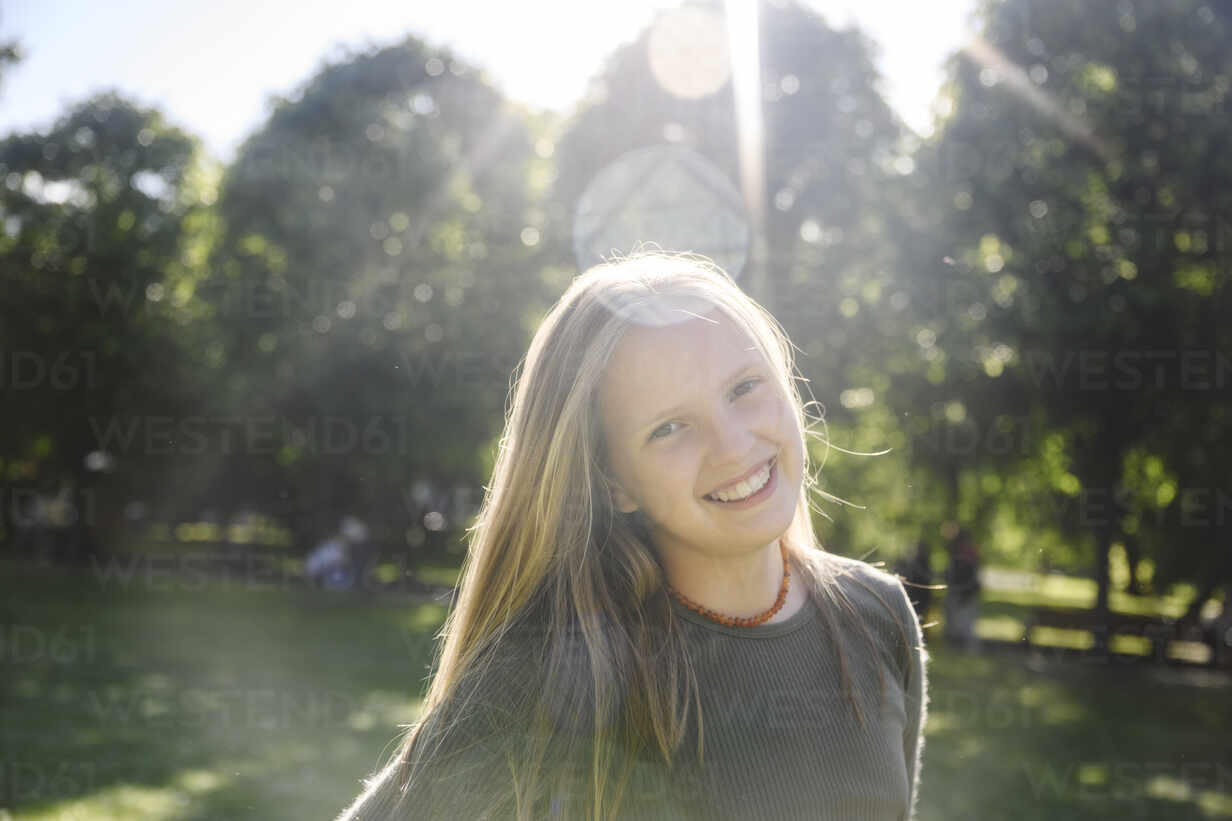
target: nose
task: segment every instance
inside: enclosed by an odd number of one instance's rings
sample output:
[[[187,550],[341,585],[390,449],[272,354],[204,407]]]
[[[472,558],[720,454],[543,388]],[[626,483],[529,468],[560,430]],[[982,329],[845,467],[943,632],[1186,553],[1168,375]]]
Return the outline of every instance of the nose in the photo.
[[[709,432],[711,460],[715,466],[724,466],[734,469],[748,466],[747,461],[755,446],[756,437],[750,428],[747,420],[729,406],[718,411],[712,419]]]

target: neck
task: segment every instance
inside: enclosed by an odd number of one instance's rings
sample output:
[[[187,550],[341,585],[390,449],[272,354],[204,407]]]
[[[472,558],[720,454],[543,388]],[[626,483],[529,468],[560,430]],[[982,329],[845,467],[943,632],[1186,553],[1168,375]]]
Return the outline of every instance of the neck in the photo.
[[[686,548],[660,552],[669,583],[688,599],[710,609],[731,617],[754,617],[773,607],[782,583],[783,567],[779,539],[749,553],[727,556],[717,556]],[[798,580],[793,579],[789,590],[794,593],[799,586]],[[781,611],[771,621],[778,621],[785,614]]]

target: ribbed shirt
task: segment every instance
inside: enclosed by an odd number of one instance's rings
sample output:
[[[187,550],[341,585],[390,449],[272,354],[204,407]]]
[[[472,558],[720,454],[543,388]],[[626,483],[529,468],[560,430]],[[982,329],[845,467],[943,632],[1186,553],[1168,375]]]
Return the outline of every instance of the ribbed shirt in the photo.
[[[750,627],[727,627],[672,601],[685,626],[690,657],[698,678],[702,710],[704,761],[697,762],[696,747],[680,752],[673,770],[649,759],[636,767],[621,804],[620,817],[650,821],[685,819],[907,821],[914,819],[924,743],[923,728],[927,713],[927,657],[917,616],[898,578],[860,561],[826,553],[839,567],[838,581],[873,639],[872,649],[844,611],[837,636],[831,635],[811,598],[785,621]],[[394,811],[393,768],[379,772],[338,821],[367,821],[418,818],[477,818],[476,800],[502,783],[499,771],[477,765],[469,770],[465,756],[431,786],[431,801],[412,796]],[[844,694],[837,642],[843,645],[853,694],[865,710],[862,727]],[[580,818],[581,809],[559,804],[547,817]],[[689,739],[697,739],[691,715]],[[884,676],[884,697],[877,677]]]

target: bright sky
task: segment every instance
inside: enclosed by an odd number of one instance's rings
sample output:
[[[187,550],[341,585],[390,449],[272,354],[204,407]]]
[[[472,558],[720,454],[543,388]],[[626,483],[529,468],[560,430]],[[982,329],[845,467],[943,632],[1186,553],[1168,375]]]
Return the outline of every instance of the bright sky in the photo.
[[[143,0],[0,0],[0,42],[17,38],[26,58],[6,72],[0,86],[0,133],[48,128],[67,106],[105,88],[116,88],[141,104],[159,106],[171,122],[201,137],[212,154],[228,162],[241,140],[259,126],[266,115],[267,95],[289,93],[309,78],[325,59],[338,60],[340,44],[356,47],[395,42],[411,31],[434,45],[448,45],[454,52],[484,69],[506,95],[542,107],[567,111],[613,48],[636,37],[659,7],[677,5],[673,0],[521,0],[345,0],[215,0],[211,3]],[[880,65],[888,99],[910,126],[925,134],[931,125],[930,105],[941,83],[941,60],[967,42],[974,0],[932,0],[928,3],[903,3],[899,0],[803,0],[834,25],[859,24],[882,46]]]

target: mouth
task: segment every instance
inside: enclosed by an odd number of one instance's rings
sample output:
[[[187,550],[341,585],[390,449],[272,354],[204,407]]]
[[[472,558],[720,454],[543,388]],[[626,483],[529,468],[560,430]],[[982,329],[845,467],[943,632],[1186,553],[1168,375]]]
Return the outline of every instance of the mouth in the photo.
[[[758,503],[771,494],[777,483],[777,454],[750,476],[733,486],[702,496],[705,500],[728,507],[747,507]]]

